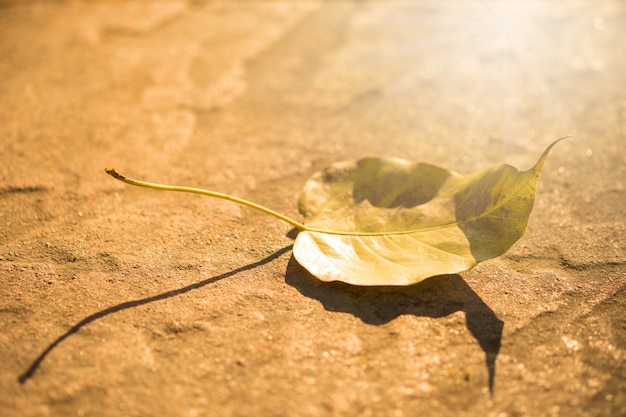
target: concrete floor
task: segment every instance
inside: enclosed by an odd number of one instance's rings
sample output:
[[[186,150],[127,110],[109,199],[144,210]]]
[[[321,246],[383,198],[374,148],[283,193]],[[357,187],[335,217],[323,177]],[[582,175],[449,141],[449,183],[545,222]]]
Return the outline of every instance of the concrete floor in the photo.
[[[2,416],[424,416],[626,416],[626,191],[626,2],[618,0],[518,1],[194,1],[0,1],[0,358],[0,408]],[[527,170],[551,141],[568,134],[574,137],[555,146],[545,167],[526,234],[510,251],[465,273],[432,278],[419,285],[402,288],[365,288],[316,281],[291,256],[291,227],[263,214],[219,200],[129,187],[104,175],[106,165],[142,179],[213,189],[246,198],[298,219],[297,196],[307,177],[334,162],[378,154],[425,161],[466,174],[502,161]]]

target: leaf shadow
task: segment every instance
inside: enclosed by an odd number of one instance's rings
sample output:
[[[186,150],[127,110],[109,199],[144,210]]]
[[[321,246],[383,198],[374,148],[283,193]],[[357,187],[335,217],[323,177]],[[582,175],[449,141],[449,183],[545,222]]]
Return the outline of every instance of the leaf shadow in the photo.
[[[467,328],[476,339],[486,355],[486,363],[489,373],[489,387],[492,392],[495,375],[495,362],[500,348],[503,323],[458,274],[431,278],[419,284],[408,287],[359,287],[339,282],[325,283],[313,278],[292,256],[288,264],[285,281],[305,296],[319,300],[327,311],[344,312],[352,314],[369,325],[381,325],[389,322],[401,315],[408,314],[424,317],[443,317],[458,311],[465,311]],[[258,261],[233,270],[189,285],[152,296],[115,305],[96,312],[80,320],[46,347],[18,378],[20,384],[26,383],[35,373],[50,353],[64,341],[90,323],[121,311],[154,302],[175,297],[268,263],[276,259],[292,249],[291,244]]]
[[[466,327],[476,340],[485,354],[485,361],[488,372],[488,384],[490,392],[493,393],[496,360],[500,349],[504,322],[498,318],[494,312],[469,286],[459,274],[436,276],[409,287],[391,286],[359,287],[340,282],[322,282],[316,279],[291,257],[287,268],[286,283],[297,289],[304,296],[319,300],[327,311],[350,313],[367,324],[378,326],[385,324],[402,315],[412,314],[418,317],[438,318],[447,316],[458,311],[465,312]]]
[[[285,253],[292,250],[293,245],[289,245],[278,250],[265,258],[253,263],[238,268],[222,274],[186,286],[148,297],[118,304],[92,314],[79,321],[45,348],[29,366],[18,378],[18,382],[22,384],[26,383],[32,377],[48,355],[66,339],[80,330],[80,329],[93,322],[115,313],[128,309],[154,302],[178,296],[221,280],[258,267],[268,263],[276,259]]]

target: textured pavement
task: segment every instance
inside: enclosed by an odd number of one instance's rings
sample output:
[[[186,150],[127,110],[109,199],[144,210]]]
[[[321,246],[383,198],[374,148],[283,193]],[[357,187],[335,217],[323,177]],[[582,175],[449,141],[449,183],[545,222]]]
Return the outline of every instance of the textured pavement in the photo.
[[[626,3],[618,0],[516,1],[200,1],[119,1],[0,2],[0,358],[0,413],[4,416],[424,416],[626,416],[626,151]],[[311,174],[337,161],[380,155],[427,161],[465,174],[503,161],[524,170],[532,166],[549,142],[571,135],[554,148],[545,167],[526,235],[506,254],[459,275],[436,277],[409,288],[363,288],[317,282],[292,259],[290,226],[231,202],[133,188],[112,180],[102,170],[108,166],[142,179],[213,189],[246,198],[298,219],[298,191]]]

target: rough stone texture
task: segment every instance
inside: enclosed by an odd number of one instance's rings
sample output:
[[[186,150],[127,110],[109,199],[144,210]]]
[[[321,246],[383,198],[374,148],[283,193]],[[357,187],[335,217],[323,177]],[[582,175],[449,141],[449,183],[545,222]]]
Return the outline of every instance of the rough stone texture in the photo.
[[[571,416],[626,415],[626,196],[626,31],[626,3],[620,0],[520,1],[188,1],[0,1],[0,365],[0,408],[2,416],[202,416]],[[148,180],[209,188],[247,198],[297,218],[297,192],[309,175],[335,161],[382,154],[430,162],[465,173],[505,161],[526,170],[550,141],[567,134],[575,137],[556,146],[546,165],[526,235],[505,255],[461,275],[437,277],[413,287],[373,289],[318,283],[291,259],[289,225],[221,200],[133,188],[115,181],[103,173],[105,165]]]

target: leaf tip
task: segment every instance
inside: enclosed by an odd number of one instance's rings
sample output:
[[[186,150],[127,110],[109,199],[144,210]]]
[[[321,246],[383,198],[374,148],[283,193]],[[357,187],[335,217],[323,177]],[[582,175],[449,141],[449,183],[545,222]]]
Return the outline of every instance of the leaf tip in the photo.
[[[539,175],[552,148],[558,143],[566,139],[570,139],[574,137],[572,136],[565,136],[556,140],[549,145],[548,146],[544,151],[532,170],[538,175]]]

